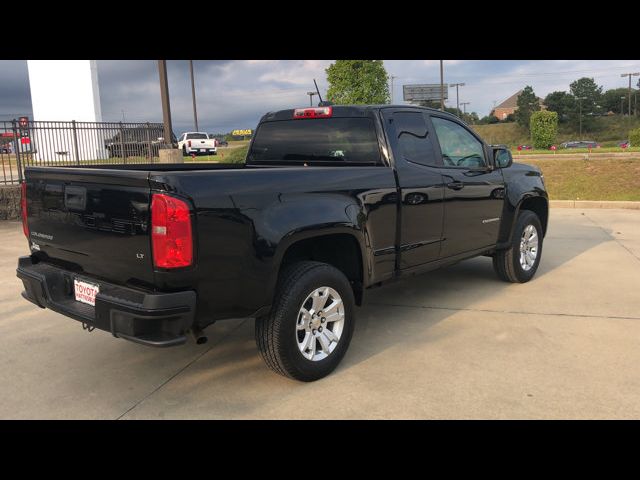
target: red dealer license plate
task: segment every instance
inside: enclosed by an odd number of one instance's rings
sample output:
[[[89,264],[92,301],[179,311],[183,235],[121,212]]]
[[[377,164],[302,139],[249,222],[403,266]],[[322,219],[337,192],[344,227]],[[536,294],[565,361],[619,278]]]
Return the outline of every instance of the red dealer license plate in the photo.
[[[84,303],[95,306],[95,299],[96,295],[99,291],[99,285],[86,282],[76,279],[74,279],[75,300]]]

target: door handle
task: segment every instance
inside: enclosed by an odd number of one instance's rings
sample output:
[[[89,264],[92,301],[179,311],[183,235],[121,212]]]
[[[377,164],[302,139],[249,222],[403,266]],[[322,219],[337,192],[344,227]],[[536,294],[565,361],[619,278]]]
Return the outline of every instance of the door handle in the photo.
[[[460,190],[464,187],[464,183],[459,181],[455,181],[446,184],[447,188],[454,190]]]

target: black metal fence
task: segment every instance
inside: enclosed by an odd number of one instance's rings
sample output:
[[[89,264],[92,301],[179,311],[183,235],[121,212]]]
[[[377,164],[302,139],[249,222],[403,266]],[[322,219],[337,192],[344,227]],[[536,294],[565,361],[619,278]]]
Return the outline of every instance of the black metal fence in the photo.
[[[20,183],[24,174],[24,167],[28,165],[49,166],[144,163],[155,163],[158,159],[160,150],[175,145],[175,137],[165,142],[162,123],[83,122],[22,121],[15,120],[0,122],[0,184],[8,185]]]

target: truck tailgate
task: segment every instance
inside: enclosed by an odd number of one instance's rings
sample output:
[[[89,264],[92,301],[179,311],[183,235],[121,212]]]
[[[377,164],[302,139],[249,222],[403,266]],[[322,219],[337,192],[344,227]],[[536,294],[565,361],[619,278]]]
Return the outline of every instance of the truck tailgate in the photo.
[[[40,260],[63,264],[76,271],[98,278],[125,285],[151,286],[153,282],[153,271],[149,226],[150,189],[147,171],[127,171],[91,169],[31,167],[26,169],[28,223],[31,251]]]

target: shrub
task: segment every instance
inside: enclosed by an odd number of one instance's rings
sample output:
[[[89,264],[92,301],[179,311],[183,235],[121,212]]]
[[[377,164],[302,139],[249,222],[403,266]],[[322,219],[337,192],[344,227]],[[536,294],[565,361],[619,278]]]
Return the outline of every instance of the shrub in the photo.
[[[640,128],[632,129],[629,133],[629,140],[631,144],[631,146],[636,147],[640,146]]]
[[[531,138],[534,148],[541,149],[548,149],[555,141],[558,129],[558,115],[556,112],[542,110],[531,113],[530,126]]]

